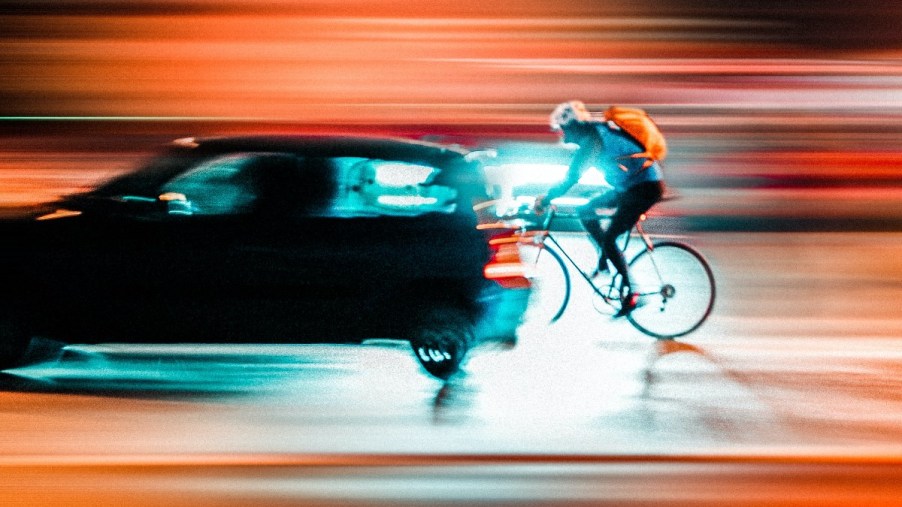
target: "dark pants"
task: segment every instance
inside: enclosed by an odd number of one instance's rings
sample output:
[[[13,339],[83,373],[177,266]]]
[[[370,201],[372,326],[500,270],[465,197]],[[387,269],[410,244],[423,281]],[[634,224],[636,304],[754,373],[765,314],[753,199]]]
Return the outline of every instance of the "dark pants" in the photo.
[[[629,274],[627,264],[623,254],[616,243],[616,239],[624,233],[630,231],[642,215],[661,199],[664,189],[663,182],[645,182],[634,186],[621,193],[613,192],[604,193],[594,198],[579,209],[580,220],[583,226],[600,248],[604,257],[611,261],[615,268],[622,278],[622,287],[626,288],[630,286]],[[607,229],[603,230],[596,212],[600,208],[615,208],[610,224]]]

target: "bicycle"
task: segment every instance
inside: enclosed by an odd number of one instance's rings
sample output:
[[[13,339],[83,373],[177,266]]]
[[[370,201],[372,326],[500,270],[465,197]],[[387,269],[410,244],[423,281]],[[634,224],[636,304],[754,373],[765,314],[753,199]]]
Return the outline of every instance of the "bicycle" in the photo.
[[[673,339],[684,336],[698,329],[711,314],[716,294],[714,275],[709,264],[702,254],[690,245],[674,239],[654,240],[642,226],[648,216],[643,215],[630,233],[622,235],[621,251],[627,252],[635,238],[641,239],[638,252],[628,261],[633,291],[639,295],[638,307],[626,316],[627,320],[642,333],[658,339]],[[607,275],[602,276],[584,271],[551,232],[551,226],[558,213],[554,205],[547,210],[542,220],[529,205],[517,209],[514,221],[519,231],[519,241],[525,251],[534,246],[533,260],[528,253],[523,254],[531,266],[534,291],[549,311],[548,323],[552,324],[562,317],[570,301],[572,284],[568,264],[573,267],[590,286],[594,295],[593,305],[598,312],[614,314],[620,309],[620,277],[609,263]],[[549,298],[548,292],[558,292],[556,296]],[[609,214],[598,219],[611,218]]]

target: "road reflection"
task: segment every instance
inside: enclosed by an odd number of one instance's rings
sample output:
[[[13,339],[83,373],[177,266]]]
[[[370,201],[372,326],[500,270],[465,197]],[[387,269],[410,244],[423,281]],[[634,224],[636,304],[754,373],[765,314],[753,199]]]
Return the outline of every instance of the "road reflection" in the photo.
[[[44,354],[42,364],[3,372],[1,402],[17,406],[0,420],[24,428],[34,422],[18,442],[24,450],[38,444],[42,417],[68,411],[72,403],[87,419],[104,418],[142,401],[151,403],[126,418],[154,419],[151,435],[123,427],[120,443],[102,439],[89,443],[94,449],[116,449],[119,445],[153,448],[156,433],[169,435],[162,418],[176,401],[177,412],[196,418],[196,429],[259,433],[261,437],[210,441],[212,448],[274,446],[291,451],[396,452],[540,452],[555,453],[682,452],[693,449],[742,450],[750,446],[772,448],[801,445],[857,446],[870,443],[894,445],[902,434],[898,358],[902,356],[896,306],[899,238],[897,234],[777,235],[702,235],[696,243],[709,255],[723,289],[712,320],[684,341],[654,341],[627,324],[596,312],[585,284],[575,286],[571,307],[553,327],[527,320],[514,350],[485,349],[476,351],[465,366],[465,373],[444,384],[424,374],[404,342],[371,342],[364,345],[152,346],[116,345],[59,347],[46,342],[32,352]],[[88,431],[81,419],[68,422],[57,431]],[[116,397],[123,406],[100,404],[92,396]],[[178,438],[174,447],[208,445]],[[42,394],[40,404],[16,395]],[[859,261],[875,251],[885,252],[864,264]]]
[[[0,389],[11,391],[104,395],[121,397],[183,399],[230,399],[241,396],[260,397],[285,388],[285,383],[297,377],[321,376],[353,370],[352,355],[341,346],[328,346],[328,353],[314,346],[313,352],[291,346],[266,346],[138,345],[69,346],[59,342],[38,338],[33,340],[28,352],[28,366],[7,370],[0,377]]]
[[[712,360],[701,347],[689,343],[672,340],[662,340],[654,343],[650,350],[647,363],[643,374],[644,380],[643,398],[650,396],[653,385],[658,381],[655,370],[655,364],[667,356],[678,353],[685,353],[694,354],[705,360]]]

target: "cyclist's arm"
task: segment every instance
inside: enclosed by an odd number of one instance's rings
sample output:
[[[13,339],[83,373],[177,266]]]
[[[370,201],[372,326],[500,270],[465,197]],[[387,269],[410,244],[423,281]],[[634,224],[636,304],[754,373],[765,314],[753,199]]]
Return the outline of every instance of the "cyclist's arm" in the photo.
[[[595,142],[583,145],[576,152],[563,181],[551,188],[542,199],[543,203],[547,205],[552,200],[565,194],[571,187],[575,185],[586,171],[592,167],[602,148],[600,143]]]

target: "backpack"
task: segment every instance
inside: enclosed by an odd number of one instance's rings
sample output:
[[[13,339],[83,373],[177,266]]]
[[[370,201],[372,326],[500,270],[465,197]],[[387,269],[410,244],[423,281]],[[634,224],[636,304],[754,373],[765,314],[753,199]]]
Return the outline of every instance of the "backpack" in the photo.
[[[604,112],[604,119],[615,124],[643,147],[645,151],[631,155],[630,158],[645,158],[643,169],[648,167],[657,162],[663,162],[667,154],[667,147],[665,139],[655,123],[644,110],[638,108],[611,106]]]

